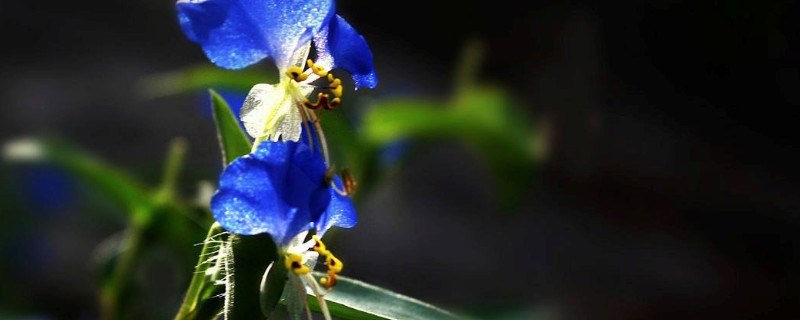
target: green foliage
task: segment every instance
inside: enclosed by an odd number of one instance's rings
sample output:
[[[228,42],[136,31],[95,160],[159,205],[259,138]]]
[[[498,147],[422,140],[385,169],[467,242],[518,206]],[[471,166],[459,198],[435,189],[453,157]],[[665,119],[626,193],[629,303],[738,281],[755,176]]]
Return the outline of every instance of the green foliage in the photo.
[[[109,198],[125,212],[128,220],[127,228],[119,237],[115,236],[105,242],[98,252],[100,295],[100,302],[104,318],[111,319],[135,318],[142,310],[129,309],[137,287],[132,278],[141,259],[148,249],[159,243],[172,244],[179,254],[176,259],[190,261],[195,253],[185,248],[200,240],[198,224],[205,226],[205,212],[200,214],[178,199],[174,190],[186,150],[185,142],[177,140],[171,146],[161,186],[151,190],[125,173],[76,148],[65,143],[49,140],[26,139],[10,142],[4,147],[4,156],[9,160],[49,164],[60,168],[103,196]]]
[[[151,218],[151,208],[155,205],[144,186],[120,170],[112,167],[76,148],[60,141],[37,139],[22,139],[5,144],[5,157],[10,160],[33,163],[44,163],[56,166],[64,170],[94,189],[102,195],[112,200],[126,212],[133,221],[145,221]]]
[[[505,203],[513,202],[529,181],[535,164],[534,135],[529,127],[516,112],[509,98],[502,90],[494,88],[474,88],[459,94],[451,103],[437,103],[433,101],[404,99],[384,102],[371,109],[365,117],[362,130],[365,140],[373,144],[380,145],[402,139],[422,139],[433,140],[450,139],[463,142],[475,148],[486,161],[493,173],[498,190]]]
[[[204,229],[209,228],[182,305],[174,319],[216,319],[222,312],[227,319],[262,319],[270,316],[281,299],[287,279],[287,272],[269,235],[240,236],[227,233],[217,224],[213,224],[207,207],[197,208],[183,202],[177,191],[177,182],[187,148],[184,141],[176,139],[167,158],[162,185],[150,189],[123,172],[63,143],[28,139],[10,144],[5,152],[17,160],[44,161],[61,167],[118,204],[128,215],[129,225],[118,240],[112,241],[102,253],[101,301],[104,317],[113,319],[138,317],[127,308],[136,296],[131,279],[144,251],[156,241],[172,243],[194,260],[191,244],[198,243]],[[475,84],[472,78],[478,68],[479,50],[468,50],[454,97],[443,101],[417,98],[394,99],[376,103],[356,122],[351,122],[343,112],[321,114],[323,126],[333,146],[331,152],[338,163],[346,164],[358,179],[360,190],[368,190],[385,175],[378,162],[379,152],[382,147],[400,140],[425,141],[458,141],[477,151],[495,177],[495,184],[502,203],[507,205],[517,198],[530,180],[537,160],[533,127],[520,116],[515,103],[504,90]],[[337,286],[325,297],[332,315],[340,319],[454,319],[455,315],[420,301],[346,277],[340,277]],[[255,83],[274,82],[268,75],[250,71],[227,71],[208,66],[193,68],[147,78],[139,88],[145,96],[153,97],[195,92],[211,87],[248,91]],[[251,151],[252,143],[226,101],[215,90],[209,90],[212,110],[224,166]],[[318,300],[312,296],[307,297],[312,310],[319,311]]]
[[[252,86],[258,83],[273,83],[276,79],[274,74],[258,67],[235,71],[222,69],[210,65],[205,64],[171,72],[154,75],[141,80],[137,87],[141,96],[153,98],[203,91],[212,88],[234,90],[248,92]]]
[[[188,289],[181,307],[175,318],[176,320],[197,319],[211,319],[217,315],[222,307],[223,300],[216,296],[223,291],[224,288],[214,284],[220,272],[212,269],[212,272],[208,272],[209,268],[217,267],[217,261],[215,256],[220,247],[220,243],[227,241],[227,236],[223,234],[224,230],[218,223],[214,223],[207,234],[205,242],[200,254]],[[214,304],[217,308],[211,308],[211,314],[203,314],[203,311],[209,308],[203,308],[203,305]]]
[[[226,297],[225,316],[227,320],[242,320],[263,319],[262,308],[266,311],[271,311],[273,305],[262,305],[261,292],[262,279],[270,263],[277,260],[276,246],[268,234],[250,236],[232,236],[230,242],[232,249],[232,269],[227,271],[227,281],[233,281],[227,287]]]
[[[228,164],[238,157],[248,154],[251,150],[251,143],[249,138],[239,125],[235,115],[230,108],[226,101],[214,90],[209,90],[212,102],[212,111],[217,129],[217,133],[224,165]]]
[[[216,317],[223,308],[222,302],[226,303],[225,310],[227,319],[252,319],[259,318],[260,313],[254,313],[261,309],[258,284],[267,265],[275,259],[274,244],[268,236],[246,237],[222,234],[223,229],[216,222],[209,230],[193,277],[183,303],[175,319],[208,319]],[[213,90],[209,90],[212,103],[212,110],[217,130],[217,135],[224,166],[241,156],[248,154],[251,148],[251,142],[240,126],[234,114],[225,100]],[[217,284],[218,279],[224,282],[225,286]],[[243,295],[234,301],[234,295]],[[212,267],[214,272],[205,272]],[[224,295],[224,299],[217,296]],[[223,250],[221,256],[219,250]]]
[[[361,320],[383,320],[394,319],[398,320],[409,319],[427,320],[440,319],[458,319],[455,315],[431,305],[412,298],[395,293],[379,287],[346,277],[339,277],[336,287],[325,296],[327,304],[332,316],[340,319]],[[309,292],[307,299],[313,310],[319,311],[319,306],[316,298]],[[323,273],[314,273],[318,277],[323,277]]]

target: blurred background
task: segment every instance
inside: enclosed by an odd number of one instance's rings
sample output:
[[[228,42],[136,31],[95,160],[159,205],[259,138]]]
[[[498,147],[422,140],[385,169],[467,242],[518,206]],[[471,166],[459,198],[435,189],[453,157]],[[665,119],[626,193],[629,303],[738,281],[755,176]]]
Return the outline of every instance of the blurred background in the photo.
[[[468,130],[451,136],[411,136],[381,145],[380,180],[366,170],[357,179],[372,182],[359,200],[359,224],[355,229],[330,232],[338,254],[348,265],[345,274],[441,306],[489,318],[542,319],[800,318],[800,183],[800,142],[794,134],[800,117],[800,28],[796,1],[620,1],[603,4],[586,1],[531,1],[517,5],[468,0],[455,3],[412,0],[395,3],[337,0],[337,9],[370,43],[381,82],[376,90],[351,91],[339,113],[360,132],[369,132],[369,115],[386,103],[400,108],[404,103],[442,108],[481,100],[458,92],[459,81],[474,76],[474,86],[488,88],[507,114],[500,127],[519,133],[510,150],[530,150],[530,159],[502,148],[487,153],[486,144],[507,144],[504,133],[485,135],[471,145]],[[178,28],[173,1],[39,1],[3,0],[0,5],[0,143],[31,136],[57,138],[153,189],[159,185],[170,140],[183,136],[187,152],[177,186],[187,203],[199,192],[198,181],[214,182],[222,168],[206,90],[199,88],[169,94],[169,72],[210,66],[198,45],[189,42]],[[58,166],[5,163],[0,167],[0,209],[4,228],[0,235],[0,318],[94,319],[99,317],[98,283],[103,280],[103,248],[120,237],[128,222],[121,207]],[[144,318],[171,318],[181,301],[205,231],[196,225],[170,242],[153,241],[134,271],[136,313]],[[268,60],[252,69],[267,82],[274,81],[275,69]],[[244,92],[219,87],[236,109]]]

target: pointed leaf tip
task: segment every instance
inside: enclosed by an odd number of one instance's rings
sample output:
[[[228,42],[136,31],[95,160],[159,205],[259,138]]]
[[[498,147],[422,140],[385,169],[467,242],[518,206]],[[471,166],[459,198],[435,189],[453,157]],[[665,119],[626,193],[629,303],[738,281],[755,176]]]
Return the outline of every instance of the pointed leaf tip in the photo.
[[[209,89],[209,93],[212,101],[212,111],[217,129],[218,138],[223,159],[223,164],[227,165],[235,159],[249,153],[251,149],[251,143],[249,138],[240,127],[235,115],[228,104],[221,95],[219,95],[214,89]]]

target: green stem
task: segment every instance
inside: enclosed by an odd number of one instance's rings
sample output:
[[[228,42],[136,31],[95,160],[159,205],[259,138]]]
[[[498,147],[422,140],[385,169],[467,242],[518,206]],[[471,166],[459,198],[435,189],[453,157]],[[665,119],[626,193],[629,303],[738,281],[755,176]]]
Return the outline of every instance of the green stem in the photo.
[[[124,247],[119,256],[110,280],[103,287],[101,294],[102,313],[105,319],[121,319],[125,314],[122,308],[125,299],[124,295],[129,292],[135,266],[143,250],[143,244],[146,239],[145,234],[150,231],[155,217],[160,211],[156,207],[163,206],[175,198],[177,181],[186,154],[187,146],[185,139],[175,139],[170,145],[164,171],[162,184],[155,195],[155,206],[148,206],[134,209],[130,225],[126,231]]]
[[[183,165],[187,150],[187,141],[183,138],[176,138],[171,143],[169,147],[162,179],[162,183],[157,195],[158,199],[162,202],[166,202],[175,197],[178,177]]]
[[[130,281],[135,263],[141,252],[145,228],[134,223],[126,232],[124,243],[125,248],[121,251],[111,279],[103,287],[101,294],[102,313],[104,319],[121,319],[123,313],[121,308],[124,297],[123,295],[129,291]]]
[[[195,271],[183,302],[175,319],[180,320],[196,319],[199,310],[203,309],[200,296],[206,286],[209,282],[206,279],[206,271],[210,265],[207,262],[212,251],[216,247],[215,243],[219,234],[223,233],[224,229],[217,223],[214,223],[209,230],[199,257]],[[205,312],[215,315],[219,313],[209,312]],[[217,302],[220,309],[223,306]]]

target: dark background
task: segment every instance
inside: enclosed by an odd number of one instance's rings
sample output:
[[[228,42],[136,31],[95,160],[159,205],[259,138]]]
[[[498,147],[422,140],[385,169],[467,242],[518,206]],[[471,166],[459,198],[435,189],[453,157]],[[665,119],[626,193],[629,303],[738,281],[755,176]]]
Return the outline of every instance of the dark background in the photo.
[[[600,4],[578,1],[532,1],[526,4],[478,1],[435,2],[413,0],[398,2],[339,1],[337,10],[369,40],[381,79],[378,89],[357,94],[378,98],[407,95],[446,97],[452,86],[453,67],[466,41],[478,38],[488,48],[480,80],[508,88],[525,114],[548,131],[550,151],[525,197],[512,213],[502,211],[486,182],[488,174],[474,154],[455,143],[438,143],[422,148],[394,180],[380,187],[360,210],[360,226],[336,235],[350,275],[431,302],[455,308],[520,311],[521,317],[586,318],[795,318],[800,316],[800,216],[797,123],[800,118],[800,90],[798,4],[793,1],[634,1]],[[184,38],[177,25],[173,1],[39,1],[4,0],[0,5],[0,139],[48,133],[66,138],[147,180],[154,181],[168,140],[178,135],[190,139],[189,177],[213,180],[220,166],[212,122],[199,111],[203,99],[190,95],[146,101],[134,90],[141,77],[205,62],[201,49]],[[96,317],[93,270],[87,262],[98,242],[120,229],[117,219],[76,220],[71,209],[36,215],[37,210],[3,209],[7,241],[3,246],[0,310],[30,310],[56,318]],[[3,203],[21,196],[16,168],[4,168]],[[175,310],[183,287],[168,278],[161,308]]]

